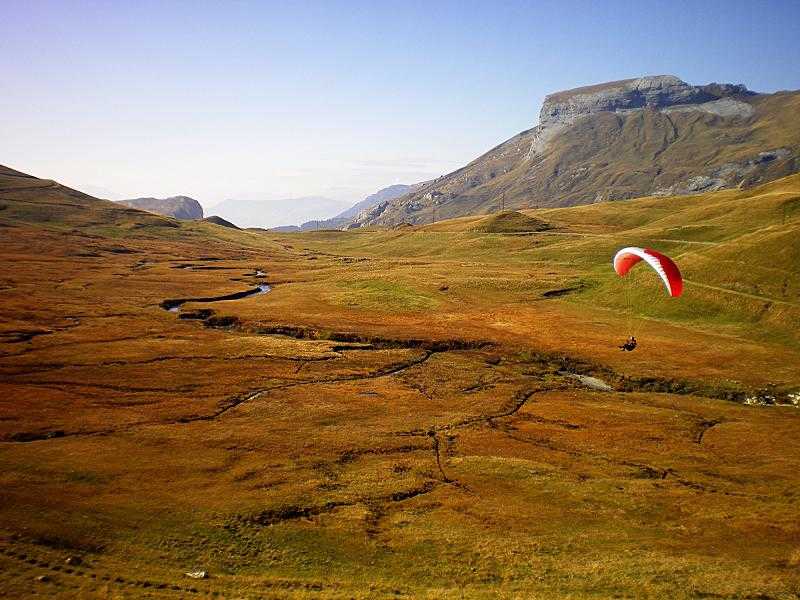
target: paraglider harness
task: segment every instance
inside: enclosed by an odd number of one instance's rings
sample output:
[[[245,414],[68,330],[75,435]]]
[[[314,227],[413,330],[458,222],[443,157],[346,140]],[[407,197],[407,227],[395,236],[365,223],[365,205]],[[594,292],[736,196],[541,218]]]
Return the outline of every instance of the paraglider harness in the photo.
[[[635,336],[630,336],[622,346],[618,347],[623,351],[633,351],[637,346],[637,342]]]

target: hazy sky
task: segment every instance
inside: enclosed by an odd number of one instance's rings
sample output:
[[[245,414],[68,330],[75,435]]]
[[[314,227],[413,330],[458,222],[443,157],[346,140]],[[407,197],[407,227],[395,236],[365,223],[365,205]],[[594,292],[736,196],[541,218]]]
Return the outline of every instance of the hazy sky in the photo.
[[[227,198],[256,199],[321,194],[350,202],[394,182],[412,183],[455,169],[512,135],[535,124],[544,95],[561,89],[647,74],[674,73],[690,83],[741,82],[758,91],[800,88],[800,0],[777,1],[551,2],[211,2],[189,1],[48,2],[0,0],[0,163],[108,198],[187,194],[210,206]]]

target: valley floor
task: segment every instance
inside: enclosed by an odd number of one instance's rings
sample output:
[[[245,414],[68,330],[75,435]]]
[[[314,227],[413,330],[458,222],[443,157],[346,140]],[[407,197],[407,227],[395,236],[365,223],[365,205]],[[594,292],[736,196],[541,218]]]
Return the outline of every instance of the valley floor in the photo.
[[[65,226],[4,216],[0,250],[5,266],[0,281],[0,594],[5,597],[532,598],[792,598],[800,594],[800,411],[790,403],[800,381],[793,274],[783,296],[768,286],[739,290],[710,279],[679,308],[652,303],[619,305],[607,251],[632,235],[609,229],[606,242],[569,235],[473,233],[447,224],[407,230],[287,235],[232,231],[206,224],[161,227],[129,214],[115,232],[88,218]],[[703,251],[718,252],[718,246],[661,242],[701,276]],[[191,301],[254,289],[261,282],[272,286],[268,293],[218,302]],[[616,349],[633,326],[642,344],[633,354]],[[780,406],[746,405],[743,400],[772,396],[787,402]],[[590,231],[563,218],[564,233]],[[8,210],[27,211],[19,191]],[[636,241],[670,237],[654,229]],[[208,579],[190,579],[185,572],[208,570]],[[763,297],[786,301],[763,309]],[[644,294],[659,292],[643,278]]]

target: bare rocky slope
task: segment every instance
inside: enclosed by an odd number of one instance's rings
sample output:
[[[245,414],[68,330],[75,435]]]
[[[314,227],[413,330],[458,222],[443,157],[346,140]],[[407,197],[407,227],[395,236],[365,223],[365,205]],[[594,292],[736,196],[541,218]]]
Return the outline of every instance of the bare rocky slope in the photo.
[[[437,219],[494,212],[502,209],[580,205],[602,201],[653,195],[668,196],[750,186],[800,171],[800,92],[753,93],[743,85],[724,84],[690,85],[674,76],[664,75],[610,82],[547,95],[541,110],[538,125],[509,139],[462,168],[428,183],[401,197],[380,203],[356,217],[354,226],[390,226],[402,223],[425,223]]]

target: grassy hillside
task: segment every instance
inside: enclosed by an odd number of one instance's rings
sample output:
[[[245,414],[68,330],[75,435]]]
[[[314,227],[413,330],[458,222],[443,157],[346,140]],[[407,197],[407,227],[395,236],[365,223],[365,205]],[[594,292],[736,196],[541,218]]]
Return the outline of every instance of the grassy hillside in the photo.
[[[481,236],[488,223],[503,222],[509,216],[466,217],[418,227],[403,234],[370,234],[367,245],[359,243],[364,238],[344,236],[339,239],[344,248],[361,251],[368,249],[382,255],[434,255],[452,260],[478,258],[483,261],[513,264],[558,264],[581,272],[581,292],[570,295],[570,301],[588,302],[624,311],[641,320],[645,317],[675,319],[705,325],[739,326],[744,334],[763,338],[777,336],[794,345],[800,340],[797,335],[800,313],[800,261],[796,239],[800,227],[800,176],[794,175],[750,190],[720,191],[692,196],[607,202],[574,208],[525,210],[522,213],[507,213],[522,223],[523,213],[534,224],[527,233],[536,234],[543,222],[550,228],[538,235],[525,235],[524,226],[506,231],[518,236]],[[628,245],[650,246],[677,258],[688,282],[687,294],[680,301],[666,302],[660,298],[660,284],[651,272],[637,271],[630,276],[635,283],[618,279],[610,268],[610,260],[616,250]]]
[[[614,243],[649,244],[670,251],[678,257],[685,275],[690,281],[707,286],[716,286],[763,299],[752,311],[767,319],[772,305],[782,305],[786,312],[793,314],[800,301],[800,257],[796,241],[800,223],[800,176],[794,175],[748,191],[720,192],[684,198],[650,199],[544,212],[541,217],[574,229],[589,232],[604,228],[616,230],[603,250],[611,250]]]
[[[549,224],[541,220],[516,211],[507,211],[488,216],[480,220],[473,226],[472,230],[485,233],[507,233],[528,232],[543,231],[550,228]]]
[[[399,229],[285,234],[236,230],[208,223],[180,222],[107,203],[49,182],[3,169],[0,179],[0,390],[0,593],[3,597],[110,598],[424,598],[791,597],[800,589],[799,412],[790,404],[800,388],[798,337],[797,175],[756,189],[668,199],[645,199],[568,209],[528,210]],[[647,244],[674,255],[690,281],[680,302],[666,302],[653,274],[636,267],[631,304],[610,266],[611,253],[623,244]],[[631,354],[616,348],[633,326],[641,346]],[[185,575],[197,569],[209,571],[207,580]],[[751,405],[775,398],[782,406]]]

